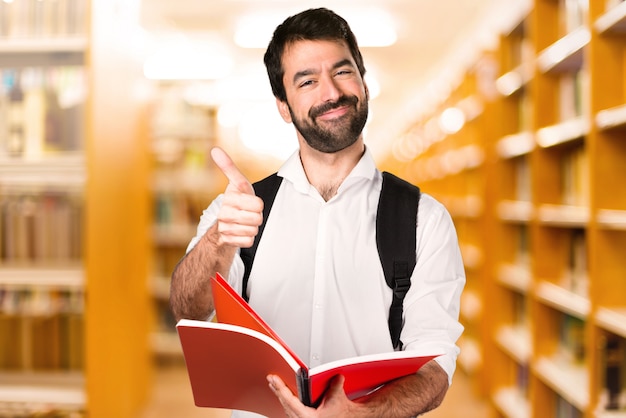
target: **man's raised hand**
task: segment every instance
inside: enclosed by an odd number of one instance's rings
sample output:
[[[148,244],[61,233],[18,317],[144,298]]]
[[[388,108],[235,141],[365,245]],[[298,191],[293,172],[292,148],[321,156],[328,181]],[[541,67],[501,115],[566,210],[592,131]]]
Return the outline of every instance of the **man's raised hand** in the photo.
[[[212,148],[211,153],[212,159],[228,180],[228,185],[223,195],[222,205],[217,218],[220,241],[225,244],[243,248],[250,247],[253,243],[263,219],[263,201],[254,194],[254,190],[250,182],[239,170],[225,151],[219,148]]]

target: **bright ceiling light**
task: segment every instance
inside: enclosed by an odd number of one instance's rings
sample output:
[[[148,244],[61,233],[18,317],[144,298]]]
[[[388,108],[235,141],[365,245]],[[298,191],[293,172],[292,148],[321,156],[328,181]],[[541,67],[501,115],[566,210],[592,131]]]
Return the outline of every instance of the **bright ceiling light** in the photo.
[[[388,13],[381,9],[370,8],[368,9],[350,10],[342,14],[349,23],[357,39],[360,47],[384,47],[393,45],[397,40],[397,36],[394,21]]]
[[[439,118],[439,124],[442,131],[448,134],[453,134],[461,130],[465,123],[465,115],[461,109],[454,107],[450,107],[443,111]]]
[[[281,23],[284,18],[284,15],[264,13],[256,13],[251,15],[245,15],[240,17],[236,25],[234,40],[237,45],[243,48],[266,48],[270,42],[273,32],[277,25]]]
[[[382,47],[389,46],[395,43],[397,39],[397,35],[394,21],[386,11],[376,8],[340,10],[336,12],[347,20],[357,39],[360,47]],[[285,12],[271,14],[267,13],[263,14],[259,13],[242,16],[237,23],[234,38],[235,43],[239,46],[245,48],[266,48],[276,27],[286,18]]]
[[[223,48],[216,44],[190,40],[185,37],[168,41],[157,47],[156,51],[144,61],[144,74],[148,79],[163,80],[213,80],[225,77],[230,74],[234,64],[232,58]]]

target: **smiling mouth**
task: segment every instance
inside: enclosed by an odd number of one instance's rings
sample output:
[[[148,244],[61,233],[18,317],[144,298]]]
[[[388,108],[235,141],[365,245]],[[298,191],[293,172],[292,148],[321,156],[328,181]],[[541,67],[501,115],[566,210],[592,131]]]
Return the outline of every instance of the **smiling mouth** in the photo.
[[[315,118],[319,119],[324,120],[336,119],[341,117],[345,115],[349,111],[349,107],[347,106],[340,106],[329,110],[319,115]]]
[[[355,96],[341,96],[336,102],[332,103],[327,103],[311,110],[309,116],[314,120],[319,118],[324,119],[332,119],[343,116],[345,114],[349,111],[350,107],[356,107],[358,100]]]

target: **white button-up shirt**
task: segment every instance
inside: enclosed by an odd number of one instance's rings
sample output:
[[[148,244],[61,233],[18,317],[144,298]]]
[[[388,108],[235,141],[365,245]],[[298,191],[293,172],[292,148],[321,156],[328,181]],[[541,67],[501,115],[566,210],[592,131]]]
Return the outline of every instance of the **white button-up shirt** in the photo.
[[[247,289],[250,304],[309,367],[348,357],[393,351],[387,320],[393,293],[386,283],[377,249],[375,236],[377,207],[382,185],[382,175],[367,150],[357,165],[343,182],[334,197],[326,202],[308,181],[297,152],[288,159],[278,172],[283,180],[272,207],[256,254]],[[412,284],[404,300],[404,323],[401,335],[404,350],[428,351],[444,354],[436,359],[452,380],[459,348],[455,344],[463,329],[458,320],[460,296],[465,283],[465,274],[453,223],[446,209],[429,195],[422,193],[418,210],[418,225],[416,231],[416,266],[411,279]],[[215,220],[222,200],[219,196],[203,213],[196,236],[188,246],[189,252]],[[228,281],[241,294],[244,266],[238,255],[230,269]]]

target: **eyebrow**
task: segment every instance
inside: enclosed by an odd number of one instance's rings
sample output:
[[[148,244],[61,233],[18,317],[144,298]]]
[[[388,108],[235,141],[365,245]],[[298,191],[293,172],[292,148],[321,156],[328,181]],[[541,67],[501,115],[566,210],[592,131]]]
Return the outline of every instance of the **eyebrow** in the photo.
[[[298,79],[308,76],[315,73],[315,71],[311,69],[304,69],[306,70],[299,71],[294,74],[293,80],[294,84],[297,83]],[[337,62],[333,65],[332,69],[336,69],[347,65],[353,68],[355,67],[351,60],[346,58]]]

